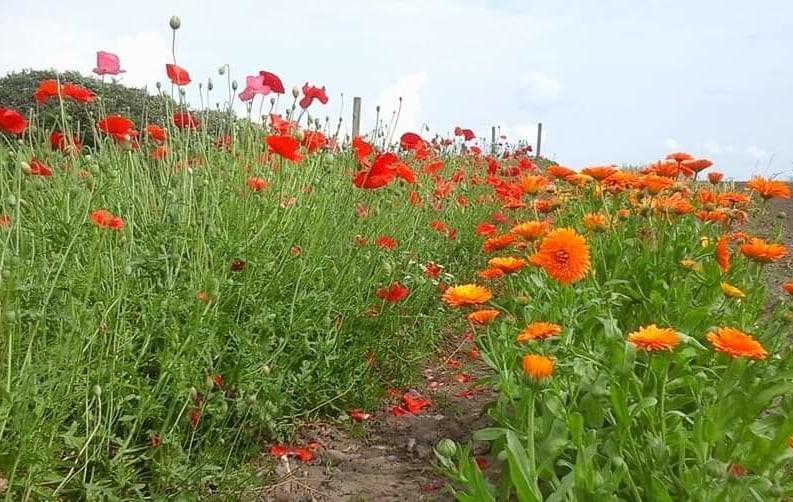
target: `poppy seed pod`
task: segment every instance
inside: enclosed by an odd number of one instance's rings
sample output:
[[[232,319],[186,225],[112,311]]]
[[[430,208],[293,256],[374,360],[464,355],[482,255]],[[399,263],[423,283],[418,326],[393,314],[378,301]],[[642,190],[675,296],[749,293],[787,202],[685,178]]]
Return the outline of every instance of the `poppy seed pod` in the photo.
[[[292,89],[292,94],[294,98],[297,98],[300,94],[300,89],[298,86],[294,86]]]
[[[208,91],[212,91],[214,87],[213,83],[211,79],[208,79],[207,84],[207,89]]]
[[[236,91],[238,88],[238,84],[236,80],[232,80],[231,86],[232,88],[232,90]]]
[[[276,99],[273,97],[271,97],[270,100],[269,99],[271,105],[275,105]]]
[[[225,74],[226,70],[226,65],[223,65],[218,68],[218,73],[221,77],[222,76]]]
[[[174,30],[178,30],[179,29],[181,25],[181,21],[179,17],[175,15],[170,18],[169,23],[170,27]]]
[[[162,84],[161,86],[161,82],[157,81],[155,85],[158,90],[161,90]]]

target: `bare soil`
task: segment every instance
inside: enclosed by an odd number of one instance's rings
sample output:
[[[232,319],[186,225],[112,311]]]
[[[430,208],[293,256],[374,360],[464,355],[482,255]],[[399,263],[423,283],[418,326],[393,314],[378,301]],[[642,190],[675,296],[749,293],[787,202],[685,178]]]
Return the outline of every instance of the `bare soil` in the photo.
[[[395,416],[386,408],[376,412],[370,420],[357,425],[321,422],[306,425],[298,436],[306,442],[317,441],[323,446],[314,461],[305,464],[293,459],[280,458],[275,468],[278,481],[260,492],[256,500],[279,501],[403,501],[444,501],[453,500],[445,487],[446,483],[433,466],[435,445],[444,438],[468,442],[472,433],[488,425],[483,410],[488,403],[495,400],[494,392],[477,381],[486,376],[489,371],[481,360],[471,358],[466,351],[474,345],[461,338],[451,341],[452,347],[434,361],[432,366],[424,371],[424,386],[416,391],[432,402],[432,407],[420,413]],[[487,445],[475,445],[474,453],[485,457]],[[463,349],[448,357],[457,348]]]

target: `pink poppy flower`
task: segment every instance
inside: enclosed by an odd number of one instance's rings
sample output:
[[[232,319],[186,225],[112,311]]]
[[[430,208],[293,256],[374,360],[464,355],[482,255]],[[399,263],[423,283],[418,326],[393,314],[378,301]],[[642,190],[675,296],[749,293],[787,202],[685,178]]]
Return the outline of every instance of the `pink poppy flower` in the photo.
[[[120,68],[120,60],[118,56],[112,53],[101,51],[97,51],[97,66],[93,70],[94,73],[100,76],[109,75],[118,75],[126,71]]]
[[[243,91],[238,95],[243,102],[247,102],[253,100],[256,95],[260,95],[264,96],[270,93],[272,89],[266,85],[264,77],[260,75],[254,76],[246,76],[246,85]]]

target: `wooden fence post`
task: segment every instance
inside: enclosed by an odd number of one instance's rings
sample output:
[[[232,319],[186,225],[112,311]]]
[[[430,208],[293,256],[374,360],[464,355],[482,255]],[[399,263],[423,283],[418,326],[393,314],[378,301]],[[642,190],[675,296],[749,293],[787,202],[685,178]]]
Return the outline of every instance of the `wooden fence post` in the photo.
[[[494,156],[496,152],[496,127],[492,125],[491,130],[491,152]]]
[[[540,122],[537,126],[537,133],[536,148],[535,157],[539,159],[541,151],[542,127],[542,123]]]
[[[352,128],[352,138],[359,136],[360,132],[360,125],[361,103],[361,97],[353,97],[353,105]]]

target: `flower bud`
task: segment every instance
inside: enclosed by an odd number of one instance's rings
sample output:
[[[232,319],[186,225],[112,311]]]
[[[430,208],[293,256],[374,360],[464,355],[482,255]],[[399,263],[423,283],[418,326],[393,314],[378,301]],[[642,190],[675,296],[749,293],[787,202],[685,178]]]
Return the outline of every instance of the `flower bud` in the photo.
[[[222,76],[225,74],[226,70],[226,65],[223,65],[218,68],[218,73],[221,77]]]
[[[170,18],[169,23],[170,27],[174,30],[178,30],[179,29],[181,25],[181,21],[179,17],[175,15]]]
[[[294,86],[292,89],[292,94],[294,98],[297,98],[300,94],[300,89],[298,86]]]
[[[160,81],[157,81],[155,85],[158,90],[161,90],[162,85]]]
[[[457,450],[457,444],[452,440],[447,438],[442,440],[436,445],[436,450],[440,456],[447,458],[451,458],[456,454]]]
[[[93,394],[98,398],[101,397],[102,389],[100,385],[99,384],[95,384],[92,389]]]
[[[191,400],[195,401],[196,400],[198,396],[198,392],[196,388],[195,387],[191,387],[189,390],[189,395],[191,399]]]
[[[211,79],[208,79],[207,83],[207,87],[208,91],[212,91],[214,87],[213,83]]]
[[[24,161],[20,161],[19,165],[21,169],[24,173],[29,175],[32,171],[30,165],[26,162]]]
[[[262,368],[262,372],[265,376],[269,376],[271,372],[271,367],[270,369],[269,365],[264,365]]]
[[[269,101],[271,105],[275,105],[276,99],[273,97],[271,97]]]
[[[236,80],[232,80],[231,86],[232,88],[232,90],[236,91],[238,88],[238,84]]]

